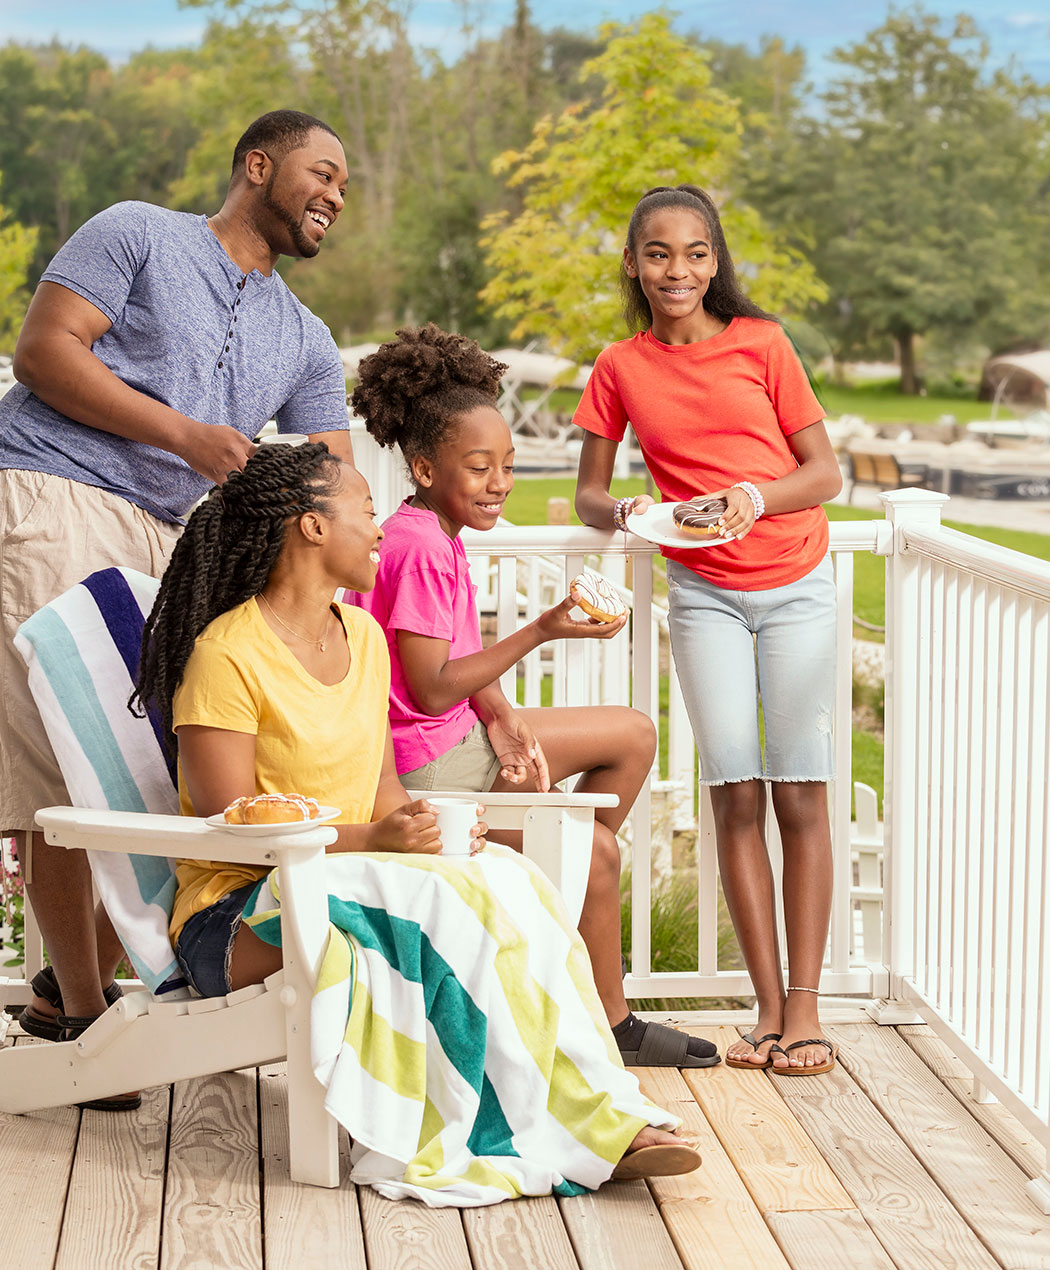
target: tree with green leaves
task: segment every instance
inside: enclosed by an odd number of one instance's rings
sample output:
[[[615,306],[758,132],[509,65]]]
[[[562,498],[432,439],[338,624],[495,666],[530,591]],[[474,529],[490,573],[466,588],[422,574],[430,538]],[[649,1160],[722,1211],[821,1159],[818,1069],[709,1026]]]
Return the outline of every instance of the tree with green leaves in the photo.
[[[10,218],[5,208],[0,204],[0,352],[12,353],[29,298],[26,282],[37,239],[37,229],[26,227]]]
[[[513,323],[515,338],[541,337],[556,351],[578,361],[591,360],[603,346],[624,334],[616,285],[618,259],[630,214],[640,195],[651,186],[693,182],[706,187],[720,205],[727,237],[751,297],[762,306],[778,312],[800,310],[825,295],[819,279],[801,255],[771,233],[757,212],[735,196],[742,116],[735,102],[714,86],[706,53],[672,31],[667,16],[657,12],[630,26],[610,25],[603,28],[604,50],[582,68],[581,77],[599,85],[597,99],[540,119],[526,148],[502,154],[496,165],[522,206],[518,214],[496,214],[487,221],[484,244],[493,276],[482,298]]]
[[[863,40],[833,54],[845,72],[824,94],[824,115],[797,128],[792,144],[750,166],[751,191],[812,257],[831,293],[824,324],[843,356],[893,340],[899,353],[902,391],[914,394],[922,385],[917,362],[921,337],[935,334],[941,342],[979,333],[991,347],[1050,332],[1050,207],[1046,142],[1048,90],[1006,70],[987,72],[987,45],[972,21],[962,16],[947,23],[919,9],[895,12]]]

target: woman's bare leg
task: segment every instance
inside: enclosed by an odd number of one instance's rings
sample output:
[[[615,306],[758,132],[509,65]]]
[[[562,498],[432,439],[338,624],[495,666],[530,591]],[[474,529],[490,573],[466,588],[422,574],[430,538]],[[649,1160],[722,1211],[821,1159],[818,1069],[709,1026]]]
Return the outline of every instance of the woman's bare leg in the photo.
[[[596,809],[590,877],[578,929],[588,949],[598,993],[611,1026],[623,1021],[630,1013],[623,990],[620,956],[620,860],[616,832],[630,811],[651,768],[656,746],[656,732],[649,717],[627,707],[531,708],[520,711],[536,734],[548,763],[552,784],[580,772],[575,789],[582,792],[618,794],[618,807]],[[530,784],[515,784],[497,778],[493,792],[517,792],[536,787]]]
[[[819,988],[830,920],[833,880],[833,862],[826,785],[822,782],[777,782],[772,785],[772,798],[783,845],[783,890],[790,986]],[[782,1048],[798,1040],[822,1037],[816,993],[804,991],[788,991],[784,1008]],[[774,1054],[775,1067],[822,1065],[830,1056],[825,1046],[808,1046],[792,1052],[788,1060]]]
[[[752,1033],[757,1037],[782,1032],[785,993],[778,944],[773,880],[764,833],[766,803],[765,786],[759,779],[710,787],[715,824],[720,877],[737,938],[756,994],[759,1017]],[[771,1042],[766,1042],[756,1051],[742,1039],[729,1047],[728,1054],[735,1059],[766,1063]]]

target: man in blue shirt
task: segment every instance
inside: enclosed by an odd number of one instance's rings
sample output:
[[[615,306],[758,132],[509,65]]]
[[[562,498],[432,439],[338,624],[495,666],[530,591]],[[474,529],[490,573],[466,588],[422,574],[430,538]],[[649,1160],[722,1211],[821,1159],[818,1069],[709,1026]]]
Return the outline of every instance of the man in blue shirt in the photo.
[[[253,122],[235,147],[231,181],[222,208],[209,218],[138,203],[117,204],[85,223],[57,253],[33,297],[14,353],[15,386],[0,401],[0,678],[0,827],[17,841],[29,892],[54,968],[33,981],[38,994],[22,1018],[27,1029],[47,1037],[70,1036],[54,1022],[57,1014],[85,1019],[101,1014],[122,951],[103,913],[95,922],[86,857],[45,844],[31,832],[37,807],[69,801],[11,641],[20,622],[86,574],[115,563],[160,576],[188,510],[211,485],[244,466],[259,431],[272,416],[281,432],[304,435],[351,461],[343,367],[329,330],[297,300],[274,270],[279,256],[314,257],[342,208],[348,170],[339,138],[319,119],[293,111],[274,111]]]

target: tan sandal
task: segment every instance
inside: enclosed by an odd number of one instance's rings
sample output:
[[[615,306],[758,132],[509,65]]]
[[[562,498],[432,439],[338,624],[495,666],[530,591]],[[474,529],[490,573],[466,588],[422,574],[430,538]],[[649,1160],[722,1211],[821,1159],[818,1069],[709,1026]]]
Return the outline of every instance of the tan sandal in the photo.
[[[743,1070],[754,1070],[761,1071],[771,1066],[771,1060],[768,1056],[764,1062],[756,1063],[749,1060],[732,1056],[727,1053],[724,1060],[727,1066]],[[739,1038],[751,1045],[755,1053],[765,1041],[779,1041],[783,1035],[778,1033],[769,1033],[756,1040],[753,1033],[746,1033]]]
[[[635,1149],[623,1156],[612,1171],[612,1179],[618,1180],[677,1175],[689,1173],[700,1167],[702,1160],[700,1153],[692,1147],[682,1143],[659,1143]]]
[[[815,1038],[806,1040],[799,1040],[783,1048],[776,1044],[770,1046],[770,1065],[775,1074],[791,1076],[813,1076],[828,1073],[835,1067],[839,1048],[823,1038]],[[809,1045],[824,1045],[829,1051],[829,1058],[825,1063],[811,1066],[794,1066],[778,1067],[772,1064],[772,1055],[774,1051],[786,1055],[791,1051]]]

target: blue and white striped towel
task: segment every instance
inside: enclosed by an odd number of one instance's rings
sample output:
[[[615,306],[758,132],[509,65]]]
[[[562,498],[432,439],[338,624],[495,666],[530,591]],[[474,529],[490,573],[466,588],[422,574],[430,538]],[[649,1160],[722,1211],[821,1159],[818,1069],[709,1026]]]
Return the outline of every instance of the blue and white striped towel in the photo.
[[[28,665],[29,684],[74,806],[177,815],[179,811],[173,764],[163,748],[159,717],[136,718],[126,706],[138,668],[143,626],[159,586],[158,580],[130,569],[111,568],[94,573],[25,620],[16,635],[14,644]],[[98,891],[138,975],[156,996],[188,992],[168,937],[168,925],[175,892],[174,860],[89,850],[88,855]]]

